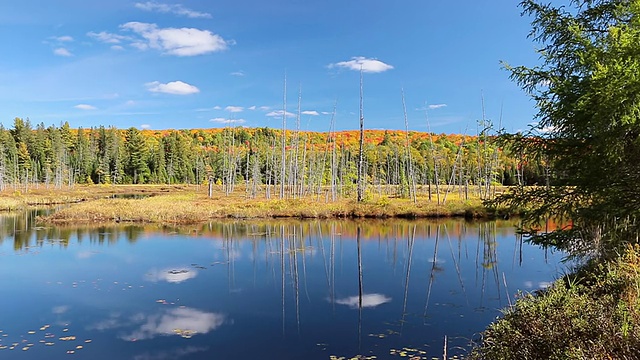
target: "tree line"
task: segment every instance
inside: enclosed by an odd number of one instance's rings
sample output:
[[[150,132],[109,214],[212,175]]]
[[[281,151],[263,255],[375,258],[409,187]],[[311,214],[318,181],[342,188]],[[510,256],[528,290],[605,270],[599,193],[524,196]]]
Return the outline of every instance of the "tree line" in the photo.
[[[229,194],[241,186],[248,196],[283,196],[279,189],[285,188],[285,197],[316,196],[324,195],[334,200],[355,194],[358,171],[359,135],[358,131],[338,131],[318,132],[235,127],[208,129],[160,130],[118,129],[112,126],[74,129],[66,122],[58,126],[32,125],[29,119],[15,118],[11,129],[0,126],[0,189],[11,188],[17,189],[43,185],[59,188],[76,184],[204,184],[212,181]],[[543,182],[544,170],[540,161],[528,161],[523,154],[509,153],[497,147],[494,136],[482,131],[477,136],[434,134],[428,132],[368,130],[364,133],[362,169],[366,192],[412,197],[421,189],[450,185],[488,197],[493,185],[534,184]]]

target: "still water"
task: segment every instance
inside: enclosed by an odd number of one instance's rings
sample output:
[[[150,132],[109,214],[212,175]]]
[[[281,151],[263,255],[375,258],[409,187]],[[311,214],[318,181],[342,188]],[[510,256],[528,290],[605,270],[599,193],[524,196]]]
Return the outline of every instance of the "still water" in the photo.
[[[517,290],[532,291],[545,287],[563,271],[562,255],[521,243],[514,233],[513,222],[417,221],[297,221],[223,222],[180,228],[131,226],[97,227],[44,227],[35,225],[33,212],[0,215],[0,359],[56,359],[60,358],[156,360],[167,359],[329,359],[331,355],[348,358],[358,355],[386,358],[430,358],[443,356],[443,338],[448,337],[448,355],[463,354],[470,341],[512,301]]]

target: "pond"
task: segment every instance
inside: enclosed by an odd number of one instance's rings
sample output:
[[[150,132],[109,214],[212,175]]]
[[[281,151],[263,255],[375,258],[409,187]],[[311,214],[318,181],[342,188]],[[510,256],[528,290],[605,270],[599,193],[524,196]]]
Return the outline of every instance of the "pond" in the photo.
[[[77,227],[47,227],[35,225],[33,212],[0,215],[0,309],[0,358],[25,359],[47,359],[69,357],[100,359],[324,359],[356,356],[425,359],[442,356],[446,335],[448,355],[464,354],[471,340],[511,302],[518,290],[531,291],[545,287],[563,272],[562,255],[522,243],[514,233],[512,221],[466,222],[462,220],[378,221],[227,221],[180,228],[149,226]]]

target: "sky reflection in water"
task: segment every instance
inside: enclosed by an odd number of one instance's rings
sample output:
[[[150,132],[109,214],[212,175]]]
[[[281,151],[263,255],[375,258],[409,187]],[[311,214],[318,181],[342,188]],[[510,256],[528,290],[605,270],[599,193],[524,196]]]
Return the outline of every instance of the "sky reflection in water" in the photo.
[[[0,216],[0,271],[3,275],[0,304],[4,310],[0,322],[0,359],[8,355],[23,359],[50,359],[70,355],[90,359],[208,359],[212,358],[325,359],[333,354],[341,356],[368,355],[389,356],[390,350],[405,347],[424,349],[426,357],[441,356],[443,335],[449,336],[450,354],[457,353],[509,303],[518,290],[529,291],[545,287],[561,272],[560,255],[519,243],[509,222],[469,223],[462,221],[423,221],[225,222],[180,229],[162,227],[34,228],[32,213]],[[356,228],[361,227],[361,242],[356,241]],[[362,261],[358,265],[358,243]]]

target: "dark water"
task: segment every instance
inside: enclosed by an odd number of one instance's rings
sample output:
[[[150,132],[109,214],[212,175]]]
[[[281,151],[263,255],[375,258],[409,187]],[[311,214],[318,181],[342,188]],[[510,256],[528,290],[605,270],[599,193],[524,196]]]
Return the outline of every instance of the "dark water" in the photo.
[[[422,358],[442,357],[444,335],[448,336],[448,355],[463,353],[470,340],[500,313],[498,309],[508,305],[518,289],[528,291],[544,287],[562,271],[561,256],[521,243],[514,234],[511,222],[468,223],[463,221],[397,221],[225,222],[181,229],[132,226],[110,227],[36,227],[31,213],[1,215],[0,221],[0,359],[56,359],[61,358],[112,359],[327,359],[331,356],[376,355],[379,359],[418,356]]]

